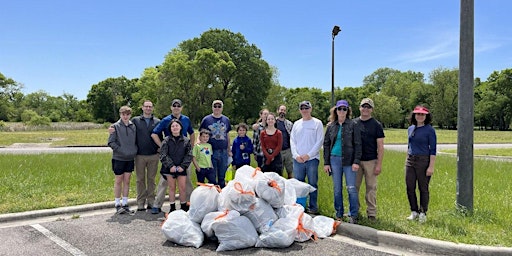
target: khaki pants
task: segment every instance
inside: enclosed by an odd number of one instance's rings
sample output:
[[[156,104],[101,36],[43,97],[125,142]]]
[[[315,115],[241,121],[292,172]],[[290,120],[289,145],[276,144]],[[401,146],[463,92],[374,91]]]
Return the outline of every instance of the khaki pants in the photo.
[[[167,180],[165,180],[160,174],[160,180],[158,184],[156,196],[154,203],[154,207],[161,208],[165,200],[166,192],[167,194],[168,185]],[[187,176],[186,187],[187,201],[190,201],[190,196],[192,192],[193,188],[193,186],[191,180],[191,169],[192,165],[191,164],[187,170]]]
[[[283,150],[281,152],[282,161],[283,165],[283,168],[285,168],[288,176],[288,178],[293,178],[293,158],[290,147],[289,149]]]
[[[155,197],[155,180],[159,162],[159,157],[157,153],[153,155],[136,155],[135,159],[135,163],[136,183],[137,196],[136,200],[138,209],[144,209],[147,202],[148,207],[153,205]]]
[[[376,217],[377,211],[376,197],[377,187],[377,177],[374,173],[375,165],[376,167],[377,160],[364,161],[361,161],[360,168],[357,173],[356,182],[356,188],[359,194],[359,192],[363,178],[364,176],[366,189],[365,197],[367,208],[367,216],[371,216]],[[357,203],[361,206],[360,202]]]

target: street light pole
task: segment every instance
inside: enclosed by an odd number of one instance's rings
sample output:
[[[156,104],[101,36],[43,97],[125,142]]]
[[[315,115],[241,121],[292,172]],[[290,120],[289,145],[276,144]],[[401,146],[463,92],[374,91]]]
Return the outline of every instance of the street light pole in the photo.
[[[341,30],[339,26],[334,26],[332,32],[332,63],[331,69],[332,67],[331,80],[331,103],[333,107],[335,105],[334,92],[334,52],[334,41],[336,36]]]

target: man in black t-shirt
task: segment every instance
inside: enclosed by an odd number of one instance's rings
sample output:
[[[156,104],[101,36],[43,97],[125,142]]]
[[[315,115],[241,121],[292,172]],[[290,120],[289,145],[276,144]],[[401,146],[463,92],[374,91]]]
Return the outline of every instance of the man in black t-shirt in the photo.
[[[362,142],[362,154],[360,168],[357,174],[356,183],[358,193],[364,176],[366,187],[366,192],[365,196],[367,207],[367,215],[369,220],[375,220],[377,212],[376,196],[377,188],[377,176],[381,173],[382,167],[382,163],[384,152],[384,135],[383,128],[380,122],[373,118],[372,114],[374,106],[373,100],[366,98],[360,102],[360,108],[361,116],[355,119],[355,121],[360,126]]]

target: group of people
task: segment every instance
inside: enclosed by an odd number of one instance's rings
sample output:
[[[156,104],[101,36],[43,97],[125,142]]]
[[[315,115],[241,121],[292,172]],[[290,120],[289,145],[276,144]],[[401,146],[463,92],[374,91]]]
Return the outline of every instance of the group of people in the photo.
[[[236,169],[251,162],[252,153],[258,167],[265,172],[275,172],[282,175],[285,168],[288,178],[295,178],[308,183],[317,189],[309,194],[309,202],[306,211],[311,214],[318,214],[318,169],[320,161],[320,150],[323,146],[324,172],[333,178],[335,218],[344,218],[343,193],[343,175],[347,189],[349,206],[348,222],[357,223],[359,212],[359,191],[364,177],[366,190],[365,199],[367,207],[366,213],[369,220],[375,220],[377,215],[377,176],[381,173],[384,153],[384,133],[382,124],[371,116],[375,106],[373,100],[366,98],[359,103],[360,116],[352,120],[350,103],[346,100],[339,100],[331,110],[326,130],[320,120],[312,116],[312,104],[308,101],[299,102],[300,119],[294,122],[286,119],[286,105],[279,106],[276,114],[266,109],[261,110],[259,119],[253,126],[253,140],[247,136],[249,125],[241,123],[236,126],[237,135],[231,146],[229,134],[231,128],[230,119],[222,114],[223,102],[215,99],[212,104],[212,113],[204,117],[199,128],[199,143],[195,142],[194,132],[189,118],[181,114],[182,102],[178,99],[173,100],[171,106],[172,114],[160,120],[152,115],[153,105],[151,101],[145,101],[142,107],[143,115],[131,119],[131,109],[126,106],[120,108],[120,120],[111,126],[108,144],[113,149],[112,168],[116,177],[114,186],[115,206],[119,213],[129,211],[127,204],[130,176],[135,167],[137,178],[137,210],[150,210],[155,214],[161,211],[167,188],[174,192],[177,184],[179,191],[180,208],[187,211],[192,189],[190,174],[191,164],[195,167],[198,182],[207,182],[225,187],[225,174],[229,164],[228,159],[232,159],[231,165]],[[405,171],[406,189],[411,211],[410,220],[426,221],[429,198],[429,182],[434,170],[436,150],[436,133],[431,125],[432,115],[426,107],[418,106],[411,113],[408,134],[408,151]],[[159,160],[162,164],[160,181],[155,195],[155,178]],[[174,193],[169,193],[170,211],[176,210]],[[420,207],[417,202],[416,184],[420,192]]]

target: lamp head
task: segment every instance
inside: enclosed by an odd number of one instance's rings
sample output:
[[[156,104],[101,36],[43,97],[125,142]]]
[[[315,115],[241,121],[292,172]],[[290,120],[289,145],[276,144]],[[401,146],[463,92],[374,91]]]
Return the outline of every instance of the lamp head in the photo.
[[[339,26],[334,26],[332,32],[332,36],[335,37],[341,30]]]

